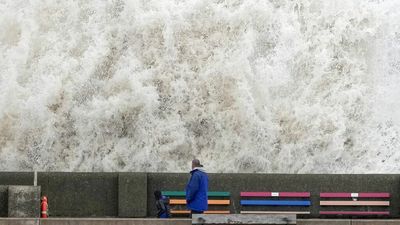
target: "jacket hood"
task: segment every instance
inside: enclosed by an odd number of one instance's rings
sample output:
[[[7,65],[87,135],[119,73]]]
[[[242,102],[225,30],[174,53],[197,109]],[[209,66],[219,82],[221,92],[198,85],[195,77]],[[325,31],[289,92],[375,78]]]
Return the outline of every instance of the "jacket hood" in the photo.
[[[201,171],[202,172],[206,172],[205,168],[203,167],[196,167],[194,168],[189,172],[192,173],[197,170]]]

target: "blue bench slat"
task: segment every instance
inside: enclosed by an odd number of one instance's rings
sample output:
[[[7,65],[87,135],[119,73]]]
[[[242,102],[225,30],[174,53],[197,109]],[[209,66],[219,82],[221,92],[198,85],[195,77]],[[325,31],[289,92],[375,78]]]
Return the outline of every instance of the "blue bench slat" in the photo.
[[[311,204],[311,202],[309,201],[297,200],[242,200],[240,201],[241,205],[245,205],[262,206],[310,206]]]

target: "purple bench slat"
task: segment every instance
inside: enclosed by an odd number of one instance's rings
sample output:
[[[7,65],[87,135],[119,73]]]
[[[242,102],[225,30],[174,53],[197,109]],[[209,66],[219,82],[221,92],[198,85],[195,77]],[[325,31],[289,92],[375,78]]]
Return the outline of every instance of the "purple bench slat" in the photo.
[[[358,198],[388,198],[390,197],[390,193],[356,193],[358,194]],[[351,195],[354,193],[320,193],[320,197],[335,198],[350,198],[354,197]]]
[[[320,214],[323,215],[389,215],[391,214],[387,211],[320,211]]]
[[[310,197],[310,192],[241,192],[240,195],[242,197]],[[279,193],[279,196],[273,196],[272,193]]]

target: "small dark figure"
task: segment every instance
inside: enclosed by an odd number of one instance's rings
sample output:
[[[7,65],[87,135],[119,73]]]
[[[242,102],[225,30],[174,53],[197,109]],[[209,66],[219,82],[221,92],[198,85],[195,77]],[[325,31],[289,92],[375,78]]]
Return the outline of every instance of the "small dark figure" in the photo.
[[[158,211],[157,213],[157,217],[160,218],[170,218],[170,214],[169,199],[168,197],[162,195],[160,191],[155,191],[154,194],[156,201],[156,206]]]

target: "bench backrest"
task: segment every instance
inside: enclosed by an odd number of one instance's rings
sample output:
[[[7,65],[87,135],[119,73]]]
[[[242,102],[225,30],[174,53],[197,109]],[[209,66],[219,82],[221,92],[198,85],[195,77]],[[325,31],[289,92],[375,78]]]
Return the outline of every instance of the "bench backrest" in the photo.
[[[162,195],[172,197],[185,197],[186,195],[185,191],[162,191]],[[211,192],[207,192],[208,197],[230,197],[230,192],[224,192],[215,191]]]

